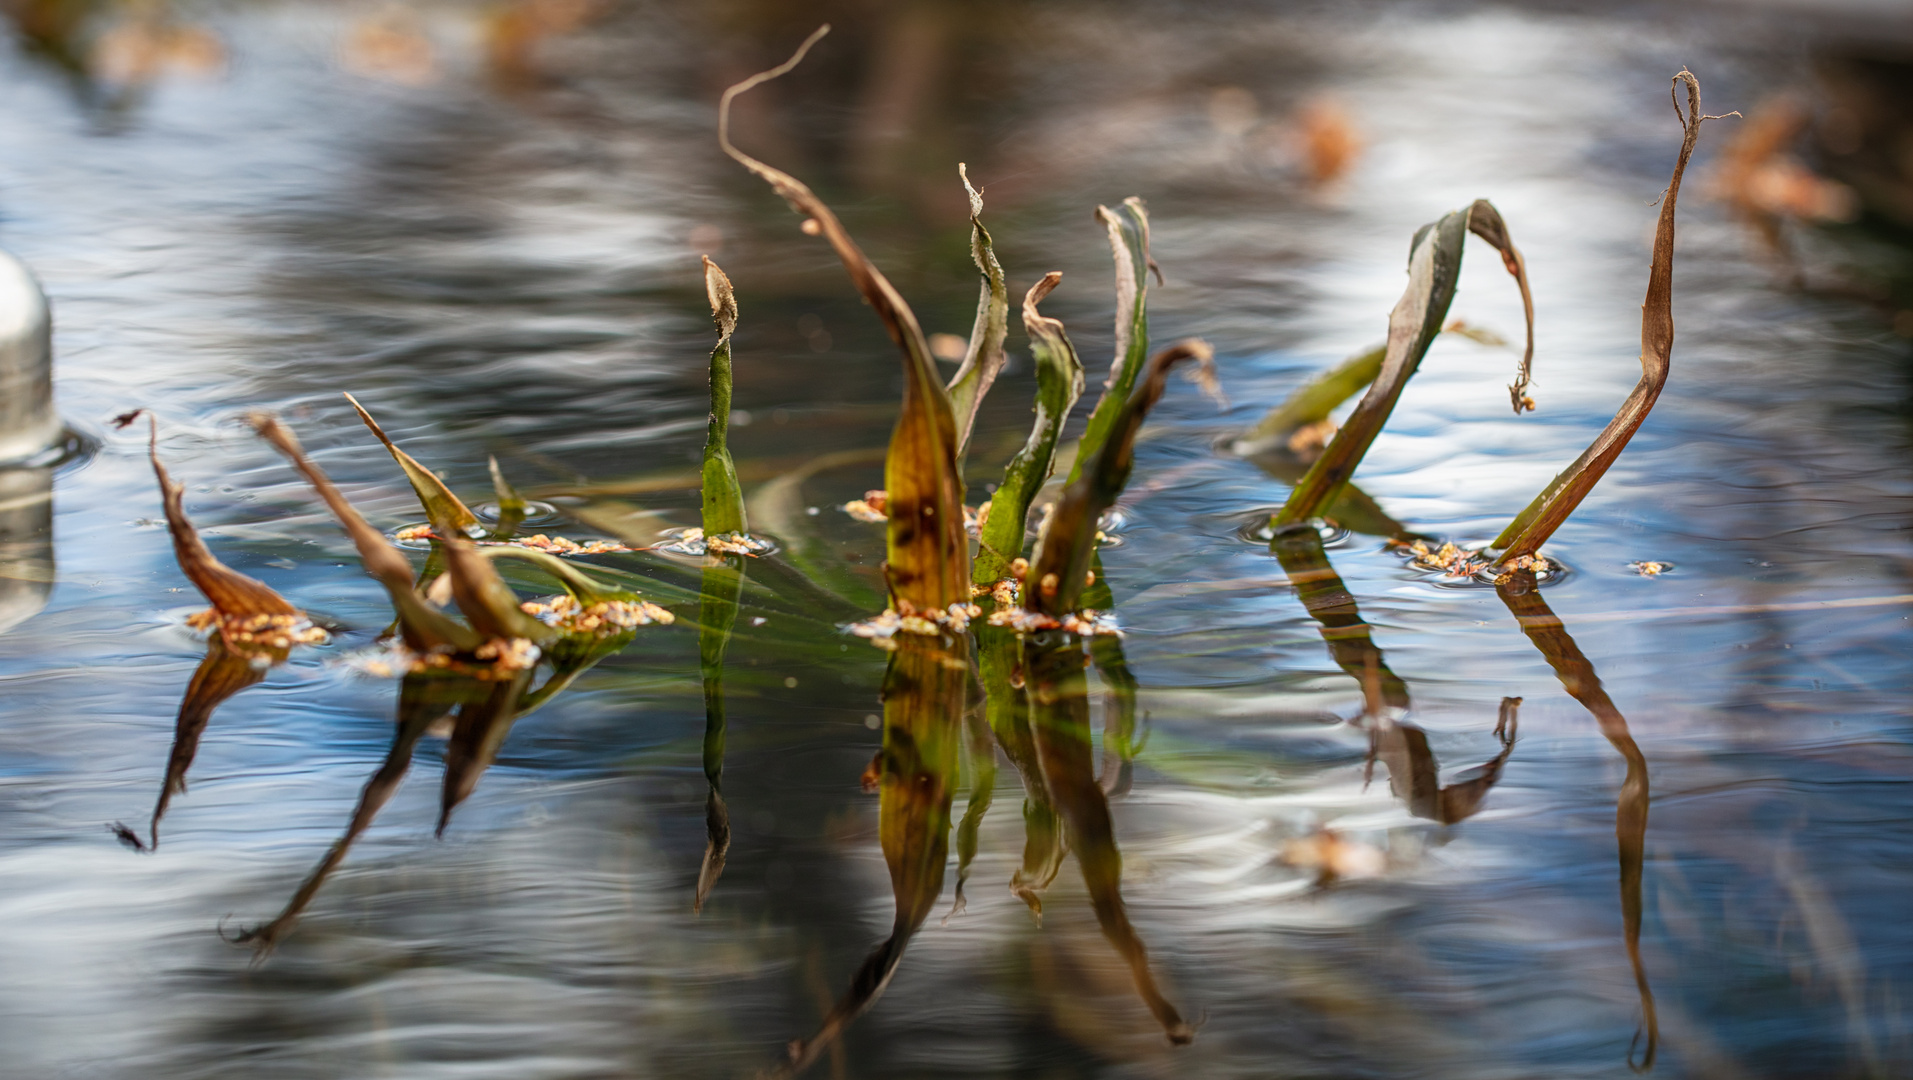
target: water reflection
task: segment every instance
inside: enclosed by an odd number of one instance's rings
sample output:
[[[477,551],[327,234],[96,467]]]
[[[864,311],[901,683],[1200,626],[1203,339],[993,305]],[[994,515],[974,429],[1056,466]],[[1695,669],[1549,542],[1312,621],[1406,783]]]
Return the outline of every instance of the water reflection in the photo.
[[[1320,534],[1312,527],[1283,531],[1270,544],[1306,609],[1321,625],[1321,633],[1336,664],[1363,685],[1365,702],[1361,720],[1370,738],[1370,767],[1378,758],[1388,770],[1391,789],[1412,815],[1448,826],[1477,814],[1486,795],[1499,779],[1515,745],[1519,698],[1503,698],[1495,730],[1503,748],[1470,778],[1442,787],[1438,763],[1423,731],[1403,718],[1411,705],[1405,682],[1388,667],[1351,594],[1328,560]]]
[[[4,633],[42,611],[52,590],[55,575],[52,536],[54,468],[49,467],[0,469],[0,633]]]
[[[125,825],[115,825],[115,834],[136,849],[157,850],[159,826],[173,797],[186,791],[186,776],[196,756],[201,739],[215,710],[231,697],[263,680],[270,669],[286,661],[289,649],[271,649],[261,654],[241,654],[229,651],[221,634],[210,637],[206,654],[192,676],[177,712],[174,736],[162,785],[150,820],[148,841],[143,842]]]
[[[1626,720],[1603,688],[1595,670],[1540,593],[1530,573],[1521,572],[1496,588],[1499,597],[1555,672],[1568,693],[1594,715],[1603,734],[1625,760],[1626,773],[1616,801],[1616,835],[1620,867],[1619,881],[1625,943],[1640,997],[1643,1021],[1629,1052],[1629,1064],[1639,1072],[1652,1068],[1658,1048],[1659,1032],[1657,1014],[1640,953],[1645,837],[1649,805],[1649,777],[1645,758],[1630,733]],[[1641,1051],[1638,1063],[1634,1058],[1637,1047]]]
[[[701,911],[709,893],[723,871],[730,844],[730,816],[721,790],[726,726],[723,680],[724,657],[732,634],[745,581],[744,559],[739,556],[709,556],[700,581],[699,658],[705,708],[705,727],[702,743],[702,764],[709,788],[706,803],[707,846],[696,884],[693,911]]]

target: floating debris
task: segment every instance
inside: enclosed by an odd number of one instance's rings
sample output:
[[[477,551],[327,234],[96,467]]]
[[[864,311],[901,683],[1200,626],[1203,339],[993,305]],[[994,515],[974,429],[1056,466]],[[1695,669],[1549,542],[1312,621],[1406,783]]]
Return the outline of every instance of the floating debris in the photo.
[[[850,634],[870,640],[880,648],[893,651],[897,646],[894,638],[899,632],[924,636],[939,636],[945,633],[961,635],[968,631],[970,621],[982,615],[982,609],[976,604],[953,603],[943,610],[916,611],[906,600],[898,598],[896,607],[890,608],[872,618],[849,624],[844,629]]]
[[[1640,576],[1647,577],[1659,576],[1674,570],[1674,564],[1660,561],[1643,560],[1628,564],[1630,568],[1636,571]]]
[[[1410,557],[1410,565],[1418,569],[1443,573],[1451,577],[1471,577],[1488,568],[1489,562],[1478,553],[1460,548],[1451,542],[1445,542],[1437,549],[1431,549],[1425,541],[1417,540],[1405,547]]]
[[[513,547],[562,556],[590,555],[631,552],[640,550],[616,541],[604,540],[575,541],[565,537],[541,533],[507,540],[478,540],[473,542],[482,547]],[[427,523],[398,529],[393,535],[394,540],[401,543],[416,543],[422,541],[441,541],[445,538]]]
[[[1309,836],[1289,840],[1284,845],[1278,860],[1287,865],[1315,873],[1317,884],[1324,885],[1343,879],[1354,880],[1379,877],[1386,872],[1387,856],[1381,849],[1369,844],[1344,838],[1333,830],[1323,828]]]
[[[525,613],[567,634],[594,634],[600,637],[608,637],[639,626],[675,623],[675,614],[649,601],[610,599],[587,604],[566,593],[545,601],[525,601],[519,606]]]
[[[882,489],[874,489],[866,492],[862,499],[852,500],[842,505],[841,509],[855,520],[868,523],[882,523],[888,521],[887,506],[887,492]]]
[[[694,527],[686,530],[667,540],[654,545],[649,550],[692,556],[719,555],[737,555],[757,557],[773,552],[774,547],[770,542],[741,533],[735,533],[707,536],[703,529]],[[615,550],[632,550],[627,547]]]
[[[1060,617],[1009,605],[1000,607],[989,616],[989,625],[1008,628],[1021,635],[1055,629],[1086,637],[1102,636],[1121,637],[1122,633],[1112,612],[1100,612],[1089,609],[1067,614]]]

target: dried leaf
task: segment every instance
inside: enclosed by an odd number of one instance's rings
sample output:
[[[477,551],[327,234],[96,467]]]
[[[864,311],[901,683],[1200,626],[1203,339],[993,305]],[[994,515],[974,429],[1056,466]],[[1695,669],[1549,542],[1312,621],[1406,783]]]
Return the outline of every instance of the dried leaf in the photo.
[[[451,650],[470,653],[484,641],[473,629],[461,624],[425,600],[414,587],[411,561],[358,513],[317,466],[308,460],[294,434],[269,412],[254,412],[248,417],[257,432],[291,461],[327,504],[356,547],[368,573],[387,589],[399,616],[401,633],[407,646],[419,654]]]
[[[748,533],[745,505],[737,472],[727,445],[728,424],[731,411],[732,383],[731,339],[739,316],[731,281],[707,255],[703,259],[707,294],[720,337],[710,356],[709,382],[711,403],[702,469],[702,527],[707,537]]]
[[[1087,470],[1067,486],[1037,544],[1025,585],[1023,607],[1055,617],[1075,611],[1088,574],[1100,515],[1116,502],[1127,482],[1133,462],[1134,442],[1146,415],[1163,394],[1171,367],[1192,360],[1213,378],[1213,354],[1207,343],[1191,339],[1176,344],[1150,358],[1145,375],[1110,425],[1106,441]]]
[[[476,545],[462,537],[446,536],[443,542],[453,601],[478,633],[488,639],[524,639],[540,644],[548,642],[558,635],[555,629],[528,615],[521,609],[519,599]]]
[[[1504,220],[1487,200],[1478,200],[1468,208],[1448,214],[1416,233],[1408,261],[1409,284],[1390,315],[1388,340],[1380,369],[1367,393],[1270,523],[1276,530],[1301,525],[1321,515],[1347,485],[1442,326],[1457,286],[1466,235],[1471,231],[1496,246],[1522,294],[1527,321],[1527,348],[1511,392],[1517,414],[1523,410],[1533,347],[1533,312],[1523,259],[1509,238]]]
[[[183,509],[184,485],[173,481],[157,455],[156,422],[150,418],[149,455],[161,492],[165,514],[177,561],[182,571],[206,597],[222,620],[241,620],[259,616],[303,619],[303,614],[281,595],[263,583],[229,568],[212,555]]]
[[[982,401],[1008,360],[1003,346],[1007,335],[1008,295],[1004,274],[994,252],[990,235],[981,223],[982,197],[969,181],[966,164],[958,163],[959,174],[970,201],[971,255],[982,277],[976,319],[961,364],[948,386],[957,428],[959,459],[967,450],[975,417]]]
[[[763,179],[805,219],[804,231],[825,237],[841,260],[853,283],[878,315],[903,354],[906,379],[902,410],[892,437],[885,472],[891,507],[887,538],[888,581],[895,599],[919,610],[939,610],[969,600],[969,551],[962,513],[964,488],[958,463],[956,424],[949,397],[937,375],[935,363],[914,313],[893,286],[855,244],[833,212],[805,184],[733,147],[728,138],[729,108],[736,96],[793,68],[828,28],[827,24],[811,34],[787,62],[726,89],[719,108],[719,142],[727,154]]]
[[[1083,366],[1060,321],[1039,314],[1037,306],[1060,282],[1061,272],[1051,272],[1030,289],[1023,302],[1023,321],[1030,340],[1038,384],[1034,409],[1036,417],[1029,439],[1006,466],[1003,480],[991,498],[988,516],[980,532],[979,551],[973,567],[973,583],[988,586],[1008,574],[1011,562],[1021,554],[1030,506],[1051,475],[1058,437],[1085,384]]]
[[[440,536],[470,536],[483,529],[477,518],[437,476],[395,445],[369,413],[350,393],[344,394],[364,423],[388,450],[404,472],[426,512],[429,521]]]
[[[1685,68],[1672,79],[1675,109],[1683,128],[1683,140],[1660,210],[1653,248],[1649,282],[1642,310],[1641,354],[1642,376],[1616,415],[1585,451],[1547,486],[1491,545],[1500,551],[1499,563],[1536,554],[1540,546],[1556,531],[1604,475],[1651,410],[1668,378],[1674,333],[1671,298],[1676,206],[1682,179],[1704,120],[1721,118],[1701,114],[1698,80]],[[1685,85],[1688,105],[1683,116],[1676,91]]]
[[[1107,440],[1125,403],[1130,397],[1149,346],[1146,307],[1149,272],[1160,273],[1149,253],[1149,221],[1143,200],[1131,196],[1115,212],[1099,204],[1095,218],[1106,227],[1115,265],[1116,291],[1115,356],[1104,389],[1080,439],[1068,481],[1076,482]]]

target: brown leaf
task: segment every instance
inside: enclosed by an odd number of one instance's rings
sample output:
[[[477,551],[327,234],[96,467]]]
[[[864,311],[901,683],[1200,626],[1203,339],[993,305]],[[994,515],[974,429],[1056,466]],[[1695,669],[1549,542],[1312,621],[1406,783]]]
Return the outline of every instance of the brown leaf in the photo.
[[[178,563],[182,571],[206,597],[222,618],[230,619],[264,615],[303,618],[302,613],[278,593],[261,582],[227,567],[212,555],[183,509],[184,485],[173,481],[158,457],[156,423],[150,419],[149,455],[161,492],[165,515]]]
[[[916,317],[899,293],[857,246],[834,213],[805,184],[735,148],[728,139],[729,107],[737,95],[791,70],[829,29],[828,24],[815,31],[785,63],[735,84],[724,92],[719,109],[719,142],[725,153],[770,184],[805,220],[801,231],[827,239],[856,287],[879,316],[902,353],[906,378],[902,408],[886,462],[886,487],[891,502],[887,539],[889,585],[897,601],[920,610],[940,609],[969,599],[969,551],[963,516],[963,484],[958,463],[958,432],[949,396],[937,375],[935,363]]]
[[[481,528],[477,518],[442,481],[439,477],[396,446],[366,410],[350,393],[344,394],[364,423],[385,446],[404,472],[421,502],[434,529],[441,536],[467,536]]]
[[[290,460],[324,500],[355,545],[368,573],[386,587],[398,613],[402,636],[407,646],[420,654],[449,649],[468,653],[484,642],[477,633],[428,603],[414,588],[411,562],[385,536],[366,522],[317,466],[308,460],[294,434],[273,415],[259,410],[248,417],[257,432]]]
[[[1683,128],[1683,140],[1659,214],[1646,296],[1642,308],[1641,354],[1642,376],[1611,422],[1567,469],[1557,476],[1491,545],[1500,550],[1499,563],[1534,555],[1601,479],[1652,409],[1668,378],[1674,331],[1671,302],[1676,206],[1682,180],[1704,120],[1722,118],[1701,114],[1698,80],[1685,68],[1672,79],[1675,110]],[[1685,86],[1688,106],[1683,116],[1677,91]]]

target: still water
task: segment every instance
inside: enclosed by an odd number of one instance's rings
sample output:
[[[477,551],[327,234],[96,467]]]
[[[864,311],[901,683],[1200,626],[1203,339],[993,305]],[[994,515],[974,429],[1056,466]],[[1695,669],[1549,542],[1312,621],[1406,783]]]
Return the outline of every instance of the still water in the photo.
[[[1062,269],[1050,302],[1096,372],[1112,347],[1110,265],[1093,206],[1144,196],[1166,282],[1150,292],[1154,336],[1211,341],[1230,406],[1176,382],[1147,430],[1103,570],[1122,626],[1121,665],[1059,645],[1020,674],[1049,701],[994,730],[979,714],[916,740],[923,800],[895,805],[859,782],[883,738],[885,655],[837,627],[881,607],[882,532],[836,509],[876,485],[901,382],[895,353],[824,247],[715,148],[714,101],[723,84],[779,58],[811,23],[736,3],[709,17],[634,6],[545,41],[530,75],[485,50],[475,7],[180,6],[216,43],[140,85],[73,74],[17,49],[0,55],[0,242],[36,268],[55,306],[60,410],[98,450],[54,469],[7,474],[0,500],[52,487],[51,522],[10,523],[0,674],[0,1077],[749,1077],[805,1039],[818,1077],[1583,1077],[1625,1075],[1755,1077],[1908,1075],[1913,879],[1908,343],[1874,305],[1792,285],[1769,251],[1694,180],[1680,210],[1672,380],[1640,436],[1548,550],[1570,573],[1528,597],[1452,586],[1359,533],[1298,553],[1252,539],[1288,484],[1225,448],[1308,376],[1381,339],[1415,228],[1479,196],[1494,199],[1528,258],[1537,304],[1536,414],[1506,415],[1514,351],[1442,337],[1357,477],[1390,515],[1425,535],[1484,542],[1596,433],[1633,383],[1653,210],[1679,140],[1666,80],[1687,64],[1718,113],[1809,83],[1811,55],[1793,23],[1731,8],[1686,16],[1367,6],[1336,14],[1164,6],[839,18],[811,68],[760,91],[738,141],[815,181],[934,332],[967,333],[974,296],[956,160],[979,181],[1013,292]],[[421,518],[402,476],[338,395],[350,390],[471,502],[489,498],[488,457],[555,514],[541,530],[644,544],[695,522],[709,332],[698,253],[728,270],[741,303],[733,441],[758,527],[783,548],[748,567],[723,673],[726,725],[713,746],[699,667],[699,561],[651,552],[590,559],[637,573],[682,625],[645,627],[517,723],[468,701],[449,739],[361,664],[391,611],[320,503],[240,417],[271,407],[381,529]],[[160,448],[217,556],[277,588],[335,632],[216,709],[148,854],[127,849],[108,826],[146,833],[174,751],[175,714],[206,649],[182,624],[200,600],[175,567],[141,433],[107,421],[140,406],[160,416]],[[279,916],[352,819],[396,739],[416,760],[268,955],[231,941]],[[1033,377],[1019,358],[987,401],[970,461],[973,501],[1026,432]],[[1345,176],[1312,186],[1296,161],[1289,119],[1329,102],[1360,145]],[[1471,251],[1453,314],[1517,339],[1521,304],[1495,257]],[[1796,238],[1810,279],[1865,273],[1900,256],[1850,229]],[[835,1041],[816,1041],[890,936],[922,919],[880,999]],[[714,763],[730,830],[720,874],[705,851]],[[1324,885],[1306,863],[1330,843],[1351,873]],[[1364,681],[1404,718],[1364,725]],[[906,649],[931,698],[950,667]],[[1694,177],[1731,132],[1722,121],[1704,135]]]

